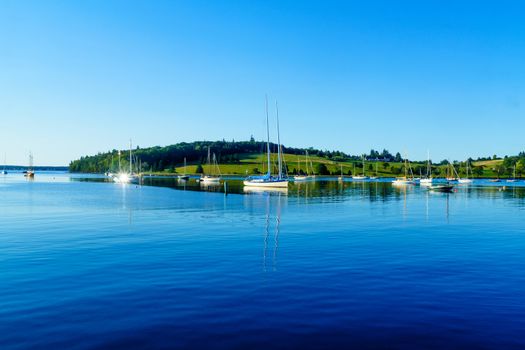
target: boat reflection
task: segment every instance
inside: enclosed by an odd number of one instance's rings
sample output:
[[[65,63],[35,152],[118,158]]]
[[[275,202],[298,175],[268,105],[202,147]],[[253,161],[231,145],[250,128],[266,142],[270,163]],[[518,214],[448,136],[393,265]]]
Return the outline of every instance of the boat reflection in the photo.
[[[243,192],[249,194],[259,194],[280,195],[287,195],[288,193],[288,188],[277,188],[279,187],[271,188],[266,188],[250,187],[247,186],[243,187]]]

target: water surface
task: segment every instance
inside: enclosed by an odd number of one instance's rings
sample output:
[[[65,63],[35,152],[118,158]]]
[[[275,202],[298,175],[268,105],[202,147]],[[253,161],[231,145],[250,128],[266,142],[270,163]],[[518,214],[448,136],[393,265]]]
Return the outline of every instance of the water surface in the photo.
[[[145,186],[123,186],[105,181],[103,177],[49,173],[30,181],[15,173],[0,179],[0,349],[196,348],[231,349],[337,348],[440,349],[469,348],[497,349],[525,347],[525,224],[525,187],[521,184],[490,184],[482,181],[470,186],[461,186],[452,194],[432,193],[418,187],[395,188],[388,182],[349,182],[325,181],[292,185],[287,193],[244,193],[238,181],[229,181],[227,187],[204,188],[192,180],[184,184],[172,179],[148,179]]]

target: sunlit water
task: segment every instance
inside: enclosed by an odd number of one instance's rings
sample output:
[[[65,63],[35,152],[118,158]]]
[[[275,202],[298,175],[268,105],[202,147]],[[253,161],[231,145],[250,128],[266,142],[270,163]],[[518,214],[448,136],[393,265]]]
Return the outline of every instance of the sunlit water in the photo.
[[[48,173],[29,181],[14,173],[0,178],[0,349],[68,349],[117,348],[310,349],[342,348],[435,349],[474,348],[525,348],[525,188],[522,183],[515,184],[478,182],[449,194],[433,193],[419,187],[396,189],[388,182],[360,183],[329,181],[291,185],[288,193],[245,193],[237,180],[215,188],[202,187],[192,179],[185,184],[172,179],[146,179],[146,186],[124,186],[105,181],[102,177]]]

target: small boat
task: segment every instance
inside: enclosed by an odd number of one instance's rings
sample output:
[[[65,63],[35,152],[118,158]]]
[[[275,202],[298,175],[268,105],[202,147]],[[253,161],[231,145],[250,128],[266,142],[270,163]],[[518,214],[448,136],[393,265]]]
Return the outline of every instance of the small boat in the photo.
[[[466,164],[466,177],[464,178],[458,178],[458,183],[463,184],[468,184],[473,182],[473,179],[469,178],[469,162],[467,159]],[[470,172],[472,175],[472,170]]]
[[[419,182],[421,186],[429,186],[433,184],[434,180],[432,174],[432,169],[429,151],[427,149],[427,164],[426,173],[424,177],[421,177],[420,181]]]
[[[392,184],[395,185],[399,186],[410,185],[415,185],[416,183],[414,180],[406,177],[399,177],[392,181]]]
[[[190,178],[188,177],[190,176],[186,175],[186,157],[184,157],[184,171],[182,175],[180,175],[177,177],[179,180],[186,181]]]
[[[311,160],[309,160],[308,151],[306,151],[305,156],[305,164],[306,170],[304,175],[297,175],[293,177],[294,182],[305,181],[310,181],[315,180],[315,174]],[[300,164],[299,161],[298,164]]]
[[[199,182],[203,184],[216,184],[220,183],[221,177],[220,169],[216,158],[215,153],[213,153],[213,159],[212,159],[210,151],[210,146],[208,146],[207,164],[207,168],[209,173],[204,175],[200,177]]]
[[[341,163],[340,168],[341,174],[338,178],[338,180],[342,182],[343,180],[344,182],[343,167]]]
[[[266,96],[266,113],[267,135],[267,174],[260,176],[251,176],[247,178],[243,181],[244,186],[248,187],[269,188],[288,188],[289,181],[284,175],[282,169],[282,147],[280,142],[279,121],[278,107],[276,101],[277,119],[277,125],[278,147],[278,173],[276,177],[271,174],[271,163],[270,140],[269,126],[268,107],[268,101]]]
[[[512,179],[508,179],[505,181],[511,183],[516,182],[518,181],[516,177],[516,164],[514,164],[513,178]]]
[[[403,177],[399,177],[392,181],[392,184],[396,186],[416,185],[416,181],[414,180],[413,173],[407,158],[405,156],[404,167],[405,174]],[[409,177],[409,171],[411,175],[411,177]]]
[[[369,178],[365,175],[365,159],[363,155],[362,159],[363,165],[363,174],[360,175],[356,175],[352,176],[352,179],[355,180],[365,180]],[[354,174],[355,172],[355,162],[354,164]]]
[[[455,186],[452,184],[435,184],[437,185],[432,185],[427,187],[429,190],[439,192],[452,192]]]
[[[489,179],[489,182],[498,183],[496,182],[500,182],[502,181],[498,178],[494,179]]]
[[[375,163],[376,163],[375,175],[374,176],[370,176],[369,179],[371,180],[375,180],[379,179],[378,172],[378,168],[379,162],[376,161]]]
[[[134,183],[139,183],[140,179],[138,175],[133,172],[133,167],[132,146],[132,142],[130,138],[129,155],[129,172],[125,172],[119,171],[119,173],[113,175],[113,181],[117,183],[125,184]],[[121,154],[119,150],[119,152],[119,170],[120,168],[120,156]]]
[[[24,172],[24,176],[30,178],[34,178],[35,174],[33,164],[33,156],[31,152],[30,151],[29,158],[29,165],[27,170],[25,171]]]

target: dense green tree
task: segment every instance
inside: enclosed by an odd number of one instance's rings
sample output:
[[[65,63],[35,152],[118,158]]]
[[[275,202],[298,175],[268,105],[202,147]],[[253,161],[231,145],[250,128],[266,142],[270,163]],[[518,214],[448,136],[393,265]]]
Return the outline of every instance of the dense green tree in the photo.
[[[318,163],[316,167],[316,173],[320,175],[330,175],[330,173],[328,169],[324,163]]]
[[[196,169],[196,173],[199,174],[203,174],[204,172],[203,166],[200,164],[199,164]]]

